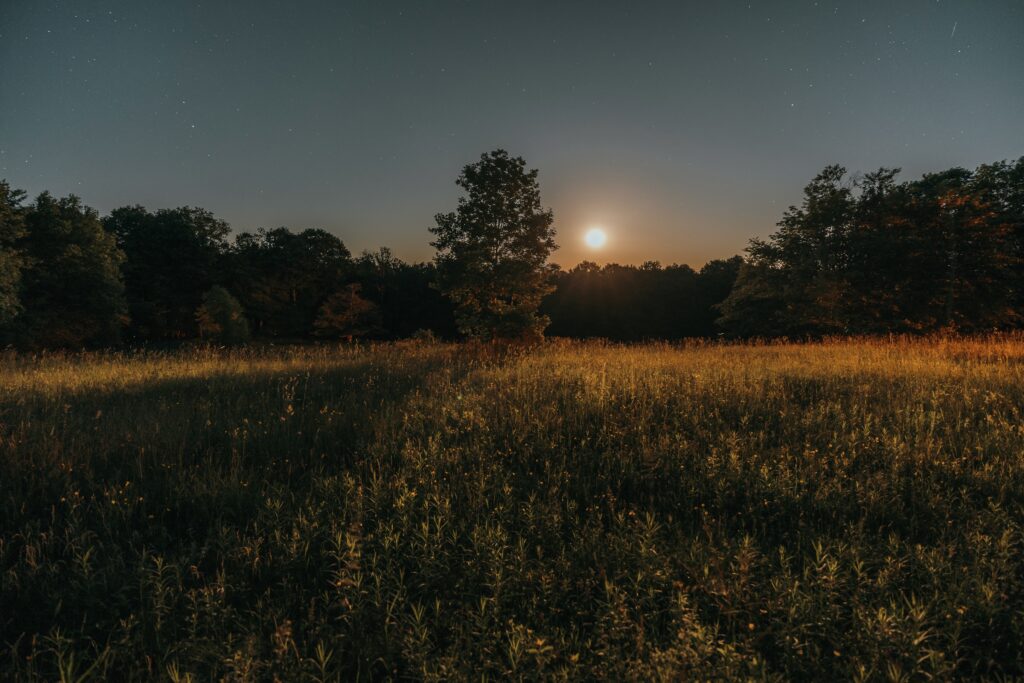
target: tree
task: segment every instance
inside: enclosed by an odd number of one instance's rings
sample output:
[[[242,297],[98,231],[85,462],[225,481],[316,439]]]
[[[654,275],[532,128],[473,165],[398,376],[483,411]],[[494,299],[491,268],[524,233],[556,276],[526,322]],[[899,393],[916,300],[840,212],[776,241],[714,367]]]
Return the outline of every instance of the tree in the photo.
[[[783,277],[781,271],[766,264],[745,262],[740,266],[735,282],[726,298],[718,307],[721,315],[716,322],[717,326],[728,334],[742,337],[769,336],[780,336],[789,332],[784,313],[785,307]]]
[[[722,304],[722,325],[739,334],[824,334],[842,332],[926,331],[946,328],[973,330],[1007,327],[1020,321],[1022,252],[1019,234],[1024,203],[1024,165],[1002,164],[980,167],[975,173],[959,167],[925,175],[916,181],[899,184],[894,181],[899,169],[880,169],[851,184],[843,183],[845,170],[830,165],[807,186],[801,207],[790,207],[779,224],[780,229],[766,240],[751,239],[747,260],[728,299]]]
[[[945,326],[966,329],[990,328],[1017,321],[1012,307],[1012,268],[1016,261],[1008,225],[998,220],[998,216],[972,186],[962,187],[944,187],[935,199],[937,209],[934,240],[943,250],[944,271],[937,288],[942,299],[942,312],[939,317]]]
[[[851,223],[855,202],[850,185],[845,182],[846,168],[830,164],[805,187],[801,206],[790,206],[777,225],[779,229],[766,240],[752,239],[747,250],[747,262],[739,271],[730,295],[720,306],[722,316],[718,321],[723,329],[739,335],[824,334],[847,331]]]
[[[314,325],[316,336],[331,338],[349,338],[365,336],[379,331],[379,310],[377,306],[360,295],[361,287],[358,283],[352,283],[329,297],[321,307]]]
[[[116,237],[118,245],[126,256],[122,269],[132,322],[131,332],[136,338],[157,339],[194,337],[197,332],[194,314],[204,295],[221,277],[223,255],[227,247],[226,238],[230,231],[229,225],[204,209],[189,207],[157,210],[154,214],[139,206],[127,206],[113,210],[104,220],[104,227]]]
[[[440,289],[455,303],[457,324],[462,334],[483,339],[536,337],[541,335],[548,322],[538,311],[541,301],[553,288],[551,281],[555,268],[546,261],[555,248],[552,211],[542,209],[536,170],[527,171],[522,157],[511,157],[504,149],[481,155],[481,161],[466,166],[456,182],[467,194],[459,199],[456,212],[436,215],[436,225],[429,230],[438,237],[432,244],[437,250],[435,261],[438,268]]]
[[[737,280],[739,272],[743,265],[743,258],[737,255],[725,260],[717,259],[707,262],[698,273],[696,281],[697,317],[694,333],[699,336],[712,336],[719,331],[716,321],[720,314],[720,305],[730,294]]]
[[[214,286],[203,295],[202,303],[195,313],[199,334],[203,338],[217,341],[226,344],[239,344],[248,341],[250,334],[248,322],[245,317],[243,308],[236,298],[222,286]]]
[[[836,164],[827,167],[805,187],[803,201],[799,207],[791,206],[778,224],[779,230],[771,236],[770,242],[752,241],[748,253],[755,264],[780,266],[784,276],[783,283],[786,306],[782,314],[786,326],[791,332],[816,334],[842,332],[846,329],[843,292],[848,288],[845,280],[848,255],[849,223],[853,208],[853,199],[850,187],[845,184],[846,169]]]
[[[972,186],[983,202],[993,210],[999,230],[1009,237],[1011,245],[1009,256],[1014,260],[1011,267],[1012,281],[1010,285],[1011,303],[1017,316],[1024,316],[1024,156],[1013,162],[1003,161],[991,164],[983,165],[976,169],[972,181]]]
[[[0,327],[8,324],[21,310],[19,291],[23,261],[18,245],[24,233],[24,209],[22,205],[25,195],[23,191],[12,189],[6,181],[0,180]]]
[[[647,339],[676,339],[714,334],[717,306],[731,290],[742,259],[735,257],[727,261],[711,261],[698,273],[687,265],[673,264],[663,267],[656,261],[647,261],[640,266],[608,264],[603,267],[585,260],[569,271],[556,274],[556,290],[544,299],[541,311],[551,316],[550,334],[577,338],[600,337],[620,341],[635,341]]]
[[[323,230],[308,229],[296,234],[283,227],[238,235],[229,259],[231,289],[237,293],[259,334],[276,337],[299,338],[310,334],[319,309],[328,295],[343,286],[351,270],[350,252],[339,238]]]
[[[915,310],[916,289],[912,263],[928,247],[906,214],[907,199],[906,186],[895,181],[900,169],[881,168],[865,175],[856,182],[859,193],[852,214],[847,246],[846,282],[849,289],[844,307],[847,325],[852,332],[915,331],[919,317]]]
[[[456,332],[452,303],[436,287],[436,269],[433,263],[408,264],[393,256],[389,249],[382,248],[375,252],[364,252],[354,263],[354,276],[362,286],[360,294],[377,305],[380,311],[381,332],[392,338],[408,337],[418,330],[429,330],[438,335],[449,337],[455,336]]]
[[[26,260],[22,275],[22,304],[25,310],[17,317],[15,334],[22,345],[33,347],[73,347],[116,344],[120,339],[120,332],[128,320],[120,269],[123,254],[117,247],[114,237],[105,231],[96,212],[85,206],[74,196],[57,199],[44,191],[29,208],[25,216],[25,233],[19,244]]]

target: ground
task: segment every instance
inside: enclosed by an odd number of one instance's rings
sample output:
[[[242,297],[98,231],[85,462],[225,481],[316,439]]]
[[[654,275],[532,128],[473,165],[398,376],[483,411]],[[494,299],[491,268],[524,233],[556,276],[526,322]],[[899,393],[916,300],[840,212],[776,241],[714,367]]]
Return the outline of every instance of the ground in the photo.
[[[306,679],[467,678],[671,679],[690,678],[869,679],[1024,675],[1024,340],[1024,338],[851,340],[809,344],[640,346],[555,342],[528,349],[419,344],[6,357],[0,366],[0,678]]]

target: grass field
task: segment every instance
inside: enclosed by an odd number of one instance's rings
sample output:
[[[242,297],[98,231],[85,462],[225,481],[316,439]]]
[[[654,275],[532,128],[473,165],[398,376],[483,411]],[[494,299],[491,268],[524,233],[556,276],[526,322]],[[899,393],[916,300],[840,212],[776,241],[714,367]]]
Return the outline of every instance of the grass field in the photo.
[[[442,344],[21,357],[0,360],[0,679],[159,678],[291,680],[545,678],[643,679],[731,678],[923,680],[1024,674],[1024,336],[991,339],[847,341],[802,345],[613,346],[596,343],[553,343],[520,352]]]

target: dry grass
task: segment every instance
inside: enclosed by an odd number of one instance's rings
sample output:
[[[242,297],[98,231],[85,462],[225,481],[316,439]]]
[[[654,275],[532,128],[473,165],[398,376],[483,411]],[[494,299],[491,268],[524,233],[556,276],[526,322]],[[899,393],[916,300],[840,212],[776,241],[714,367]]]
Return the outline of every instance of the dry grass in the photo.
[[[639,346],[553,342],[526,352],[423,344],[7,358],[0,363],[0,645],[0,677],[31,680],[95,678],[237,679],[534,678],[666,679],[723,677],[916,679],[1024,674],[1024,338],[1013,336],[984,339],[838,340],[817,344]]]

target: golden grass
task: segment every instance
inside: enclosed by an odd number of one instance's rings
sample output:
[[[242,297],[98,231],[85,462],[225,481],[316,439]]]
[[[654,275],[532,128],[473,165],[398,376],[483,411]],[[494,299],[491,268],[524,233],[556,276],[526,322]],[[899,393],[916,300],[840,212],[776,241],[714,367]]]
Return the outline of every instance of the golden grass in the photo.
[[[869,678],[894,679],[1024,675],[1024,336],[857,339],[813,343],[641,345],[553,342],[531,349],[409,343],[357,346],[6,357],[0,366],[0,641],[7,650],[0,676],[30,680],[82,676],[128,678],[354,679],[415,678]]]

